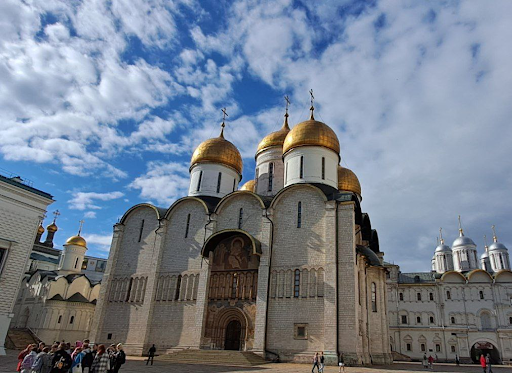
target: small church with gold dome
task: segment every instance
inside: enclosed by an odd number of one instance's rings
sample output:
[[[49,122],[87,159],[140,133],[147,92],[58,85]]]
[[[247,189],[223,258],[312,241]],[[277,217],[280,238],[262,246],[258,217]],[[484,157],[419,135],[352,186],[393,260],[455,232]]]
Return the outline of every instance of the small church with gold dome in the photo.
[[[160,354],[188,349],[249,351],[268,359],[284,361],[310,362],[313,353],[323,351],[328,364],[337,364],[340,353],[349,364],[384,364],[392,362],[387,324],[386,275],[377,232],[371,225],[369,215],[361,210],[362,192],[357,176],[350,170],[341,166],[340,145],[336,133],[326,124],[315,120],[312,102],[310,118],[290,128],[287,109],[282,128],[261,140],[255,154],[256,165],[253,179],[241,186],[243,162],[236,145],[228,140],[223,121],[219,136],[205,141],[197,147],[191,157],[189,194],[164,208],[145,203],[132,206],[114,226],[113,240],[91,332],[91,340],[100,343],[122,342],[127,353],[142,355],[155,343]]]

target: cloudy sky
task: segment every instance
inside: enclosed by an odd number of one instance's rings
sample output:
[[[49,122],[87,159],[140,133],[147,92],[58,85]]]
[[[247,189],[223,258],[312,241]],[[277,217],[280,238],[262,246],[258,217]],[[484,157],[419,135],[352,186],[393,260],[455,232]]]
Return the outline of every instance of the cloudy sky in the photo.
[[[308,118],[309,88],[315,90],[317,117],[335,129],[341,142],[342,165],[356,171],[363,188],[363,209],[370,214],[373,227],[377,229],[387,260],[401,265],[404,271],[428,270],[440,226],[449,244],[457,237],[457,214],[461,214],[466,234],[474,239],[481,254],[484,234],[491,236],[491,225],[496,223],[499,239],[512,248],[511,215],[512,121],[512,1],[459,1],[309,1],[85,0],[2,0],[0,10],[0,167],[33,181],[34,186],[56,196],[49,212],[60,209],[58,246],[78,230],[78,220],[85,218],[84,234],[94,255],[107,256],[113,223],[132,205],[146,201],[164,207],[185,194],[188,186],[188,163],[193,150],[203,139],[218,135],[222,107],[228,107],[229,118],[226,137],[238,146],[244,158],[244,182],[254,177],[254,152],[261,137],[281,126],[285,93],[291,97],[290,118],[292,125]]]

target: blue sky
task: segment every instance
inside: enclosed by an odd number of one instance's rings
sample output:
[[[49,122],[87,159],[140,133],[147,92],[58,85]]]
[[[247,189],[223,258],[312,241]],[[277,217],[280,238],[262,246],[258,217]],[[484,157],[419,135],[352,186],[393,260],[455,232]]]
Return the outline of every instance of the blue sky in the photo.
[[[84,232],[92,255],[107,256],[113,223],[131,206],[144,201],[167,207],[188,189],[188,164],[193,149],[204,139],[218,135],[222,106],[229,109],[226,137],[238,146],[244,158],[243,182],[254,176],[254,153],[261,138],[281,126],[285,93],[291,97],[290,124],[306,119],[310,88],[314,88],[318,118],[330,125],[340,137],[342,164],[358,174],[363,188],[363,210],[369,213],[387,259],[401,265],[404,270],[428,270],[440,226],[449,245],[457,235],[457,215],[461,213],[465,230],[483,251],[483,234],[491,235],[490,225],[495,224],[501,241],[511,246],[511,187],[512,49],[511,1],[495,1],[491,8],[485,1],[298,1],[94,0],[82,1],[35,0],[28,2],[9,0],[0,2],[0,167],[32,180],[36,187],[56,196],[49,212],[60,209],[58,246],[77,231],[79,219],[85,218]]]

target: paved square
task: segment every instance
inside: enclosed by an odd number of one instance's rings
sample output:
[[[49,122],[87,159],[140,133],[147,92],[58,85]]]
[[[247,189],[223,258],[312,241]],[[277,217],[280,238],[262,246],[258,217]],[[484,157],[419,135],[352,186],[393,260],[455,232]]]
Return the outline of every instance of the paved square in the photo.
[[[155,361],[154,365],[146,366],[144,361],[139,358],[130,357],[119,373],[166,373],[170,372],[189,373],[295,373],[302,372],[307,373],[311,371],[311,366],[302,364],[266,364],[261,366],[244,368],[238,367],[228,367],[194,364],[175,364],[167,362]],[[345,369],[345,373],[384,373],[399,372],[404,373],[425,371],[419,363],[398,363],[390,366],[382,367],[349,367]],[[434,367],[434,372],[446,372],[479,373],[483,370],[477,365],[464,365],[459,367],[449,364],[439,364]],[[8,351],[8,356],[0,356],[0,373],[14,373],[17,363],[16,359],[17,353],[14,351]],[[511,372],[511,368],[503,366],[493,367],[493,371],[499,373]],[[334,373],[338,372],[338,367],[326,367],[324,373]]]

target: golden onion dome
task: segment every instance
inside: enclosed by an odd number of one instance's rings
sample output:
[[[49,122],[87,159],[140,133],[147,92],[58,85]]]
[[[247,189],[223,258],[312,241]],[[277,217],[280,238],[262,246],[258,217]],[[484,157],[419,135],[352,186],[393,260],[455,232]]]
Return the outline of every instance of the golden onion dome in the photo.
[[[195,150],[192,156],[190,166],[191,168],[198,163],[219,163],[232,168],[242,175],[243,162],[239,151],[232,143],[223,137],[223,128],[219,136],[219,137],[209,139],[200,144]]]
[[[47,228],[46,228],[48,232],[56,232],[58,229],[57,225],[55,224],[55,220],[54,222],[47,226]]]
[[[86,242],[84,238],[78,235],[74,236],[73,236],[67,239],[66,243],[63,245],[75,245],[83,247],[87,248],[86,247]]]
[[[45,231],[44,227],[42,225],[42,223],[41,223],[38,228],[38,234],[42,235]]]
[[[280,130],[271,133],[262,139],[257,148],[256,157],[263,151],[272,147],[282,147],[286,137],[290,131],[288,123],[288,115],[286,112],[283,125]]]
[[[361,186],[359,181],[357,177],[354,172],[347,168],[341,167],[343,166],[338,166],[338,189],[341,191],[347,191],[352,192],[360,196],[361,196]]]
[[[255,192],[255,187],[256,185],[255,180],[249,180],[239,189],[245,191]]]
[[[340,147],[337,136],[333,130],[323,122],[315,121],[312,115],[310,119],[300,123],[293,127],[286,137],[283,146],[283,154],[292,149],[303,146],[320,146],[331,150],[335,152],[339,155]]]

